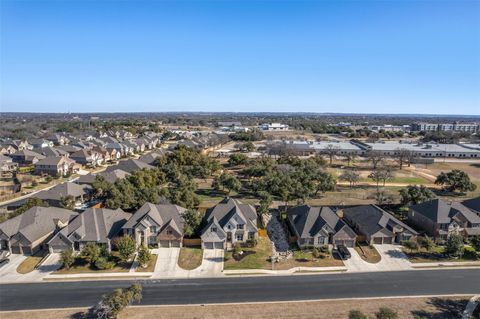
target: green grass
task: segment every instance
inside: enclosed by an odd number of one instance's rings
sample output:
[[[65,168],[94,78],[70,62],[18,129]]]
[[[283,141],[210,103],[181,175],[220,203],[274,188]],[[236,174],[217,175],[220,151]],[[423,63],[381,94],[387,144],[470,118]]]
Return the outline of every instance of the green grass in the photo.
[[[450,258],[443,255],[445,250],[444,246],[436,246],[429,252],[421,249],[417,250],[411,251],[403,247],[402,250],[407,256],[412,263],[418,263],[439,262],[463,262],[480,261],[475,259],[467,258],[464,256],[461,258]],[[466,246],[464,251],[474,251],[473,247]]]
[[[131,269],[132,262],[125,263],[120,261],[117,255],[116,251],[111,252],[110,260],[115,261],[115,265],[112,269],[99,270],[93,265],[88,264],[83,258],[79,257],[76,258],[74,264],[68,269],[62,268],[54,272],[53,274],[70,274],[93,273],[108,273],[123,272],[127,272]]]
[[[250,269],[271,269],[271,264],[268,260],[272,253],[270,240],[268,238],[260,237],[259,236],[257,246],[253,248],[242,248],[243,251],[248,252],[254,251],[255,253],[245,256],[241,261],[236,261],[232,256],[232,252],[226,252],[225,255],[224,270]]]

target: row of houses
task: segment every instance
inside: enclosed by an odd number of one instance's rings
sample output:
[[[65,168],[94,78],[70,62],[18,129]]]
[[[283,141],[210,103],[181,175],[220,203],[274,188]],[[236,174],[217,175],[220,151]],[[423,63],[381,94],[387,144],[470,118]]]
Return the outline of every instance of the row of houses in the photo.
[[[119,209],[89,208],[80,213],[56,207],[33,207],[21,215],[0,224],[0,248],[18,254],[32,254],[41,249],[47,249],[52,252],[58,252],[68,249],[79,251],[88,243],[93,242],[111,249],[115,237],[127,235],[135,239],[137,245],[145,245],[163,247],[182,247],[184,242],[184,215],[186,209],[177,205],[146,203],[132,214]],[[480,235],[480,197],[461,202],[448,202],[438,199],[410,207],[408,221],[402,222],[386,211],[375,205],[363,205],[336,209],[329,207],[301,205],[286,210],[286,223],[290,241],[297,243],[300,248],[344,245],[351,248],[359,241],[371,244],[398,244],[405,240],[413,239],[421,234],[425,234],[437,240],[445,240],[451,232],[462,234],[465,238]],[[254,207],[231,198],[226,197],[205,213],[199,235],[201,244],[204,249],[228,249],[237,243],[245,243],[258,238],[257,215]]]

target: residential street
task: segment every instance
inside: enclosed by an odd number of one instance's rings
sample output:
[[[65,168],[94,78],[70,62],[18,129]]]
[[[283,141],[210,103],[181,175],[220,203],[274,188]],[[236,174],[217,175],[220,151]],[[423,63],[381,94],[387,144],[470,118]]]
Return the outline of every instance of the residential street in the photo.
[[[449,270],[426,270],[387,272],[355,273],[291,276],[250,277],[161,280],[149,280],[141,281],[144,291],[143,305],[188,304],[269,301],[310,300],[319,299],[368,297],[463,294],[472,295],[480,291],[480,269],[451,269]],[[86,281],[82,282],[59,282],[0,285],[0,310],[33,309],[80,307],[93,305],[104,294],[112,291],[116,288],[129,286],[131,281]]]

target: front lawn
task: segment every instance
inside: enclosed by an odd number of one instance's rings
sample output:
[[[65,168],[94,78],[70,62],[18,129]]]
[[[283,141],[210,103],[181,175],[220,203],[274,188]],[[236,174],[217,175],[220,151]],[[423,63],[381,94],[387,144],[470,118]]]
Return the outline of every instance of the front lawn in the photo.
[[[152,254],[152,257],[149,263],[146,268],[142,268],[140,265],[136,268],[136,272],[154,272],[156,263],[157,261],[158,255],[156,254]]]
[[[91,265],[82,258],[78,256],[75,260],[74,264],[68,269],[62,268],[54,272],[53,274],[68,274],[91,273],[107,273],[124,272],[128,272],[132,266],[132,262],[127,262],[125,263],[120,261],[117,255],[117,252],[111,252],[109,260],[114,262],[114,268],[101,270],[95,267],[95,265]]]
[[[36,255],[29,256],[17,267],[16,271],[21,274],[25,274],[29,273],[35,269],[35,268],[44,257],[46,255],[46,251],[41,251],[35,254]]]
[[[196,248],[182,247],[179,254],[178,263],[179,267],[186,270],[192,270],[199,267],[202,263],[203,255],[203,249],[199,248],[200,247]]]
[[[421,249],[411,251],[403,246],[402,250],[408,257],[410,262],[415,263],[441,262],[463,262],[480,261],[472,257],[473,254],[469,254],[469,252],[474,252],[474,248],[467,246],[465,248],[465,255],[461,258],[452,258],[445,255],[443,246],[436,246],[430,251],[428,251]]]
[[[232,255],[232,252],[226,252],[225,255],[224,270],[251,269],[273,269],[269,258],[272,254],[271,242],[268,237],[259,237],[258,240],[257,246],[253,248],[243,247],[243,256],[241,255],[239,260],[235,260]],[[325,258],[314,258],[311,250],[302,250],[296,249],[292,258],[275,263],[274,268],[276,270],[287,270],[296,267],[326,267],[343,266],[343,261],[336,259],[329,253],[325,253]]]
[[[380,262],[381,258],[381,256],[376,249],[372,246],[371,246],[364,242],[360,243],[356,243],[358,244],[355,246],[356,253],[357,252],[363,260],[369,263],[376,263]]]

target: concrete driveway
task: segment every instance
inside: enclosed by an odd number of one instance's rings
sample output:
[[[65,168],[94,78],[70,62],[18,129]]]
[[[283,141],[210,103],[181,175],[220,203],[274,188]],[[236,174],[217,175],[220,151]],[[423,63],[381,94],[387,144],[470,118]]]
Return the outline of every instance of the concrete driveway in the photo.
[[[38,268],[26,274],[19,274],[16,270],[19,265],[28,257],[26,256],[17,254],[13,254],[9,256],[10,262],[7,264],[0,268],[0,283],[27,282],[42,281],[43,278],[52,272],[58,269],[61,265],[59,261],[60,259],[60,254],[53,253],[48,256]]]
[[[224,251],[220,249],[204,250],[202,263],[198,268],[191,270],[186,270],[179,267],[177,263],[180,252],[180,248],[160,248],[151,250],[153,253],[158,255],[155,270],[151,278],[181,278],[204,277],[222,276],[224,257]]]
[[[373,245],[377,250],[381,256],[381,260],[377,263],[374,264],[364,261],[356,251],[356,250],[352,248],[348,248],[352,256],[349,260],[344,260],[344,263],[347,268],[349,272],[391,271],[406,270],[412,269],[409,261],[405,254],[401,251],[400,246],[385,244],[383,245]]]

